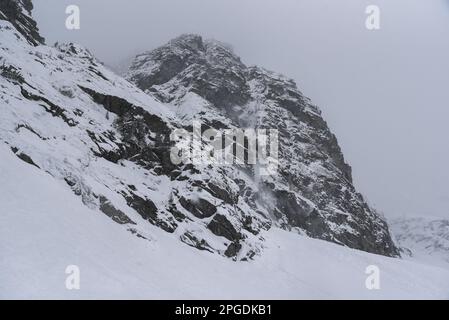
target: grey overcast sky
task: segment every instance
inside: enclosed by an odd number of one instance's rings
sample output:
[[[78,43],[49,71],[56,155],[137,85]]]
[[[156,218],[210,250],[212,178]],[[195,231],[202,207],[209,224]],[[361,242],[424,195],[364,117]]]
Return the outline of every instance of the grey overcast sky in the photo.
[[[296,80],[301,90],[320,106],[328,123],[338,138],[348,162],[353,166],[355,184],[372,205],[389,217],[404,215],[423,215],[449,217],[449,0],[213,0],[34,0],[35,6],[34,14],[48,43],[72,41],[86,46],[101,60],[110,65],[116,65],[139,52],[152,49],[183,33],[196,33],[231,44],[244,62],[250,65],[256,64],[282,73]],[[81,29],[76,31],[65,30],[65,7],[70,4],[77,4],[81,10]],[[365,28],[365,10],[368,5],[378,5],[381,10],[381,30],[369,31]]]

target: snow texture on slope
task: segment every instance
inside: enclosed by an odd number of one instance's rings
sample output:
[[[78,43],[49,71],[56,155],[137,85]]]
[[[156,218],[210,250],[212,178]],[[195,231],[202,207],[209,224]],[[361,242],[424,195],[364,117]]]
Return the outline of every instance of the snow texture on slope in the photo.
[[[151,242],[134,236],[105,216],[85,206],[66,184],[53,178],[50,174],[19,160],[7,146],[2,144],[0,148],[0,236],[0,299],[20,298],[104,299],[108,298],[133,299],[341,299],[449,299],[449,270],[394,258],[385,257],[347,248],[324,241],[301,236],[276,228],[263,232],[265,243],[264,253],[258,260],[247,262],[233,262],[218,255],[213,255],[184,246],[167,233],[154,226],[148,227]],[[80,290],[67,290],[65,284],[67,275],[65,271],[68,265],[77,265],[80,270]],[[368,265],[377,265],[380,270],[380,290],[368,290],[365,286],[367,275],[365,271]]]

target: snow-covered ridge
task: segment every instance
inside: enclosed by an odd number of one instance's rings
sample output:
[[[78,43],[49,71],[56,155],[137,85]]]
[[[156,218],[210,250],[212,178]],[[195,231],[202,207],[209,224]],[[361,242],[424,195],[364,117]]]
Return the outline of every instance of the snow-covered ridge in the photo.
[[[401,248],[404,252],[403,256],[404,258],[427,263],[434,265],[438,265],[449,269],[449,220],[440,218],[421,217],[409,218],[404,217],[391,221],[391,228]]]

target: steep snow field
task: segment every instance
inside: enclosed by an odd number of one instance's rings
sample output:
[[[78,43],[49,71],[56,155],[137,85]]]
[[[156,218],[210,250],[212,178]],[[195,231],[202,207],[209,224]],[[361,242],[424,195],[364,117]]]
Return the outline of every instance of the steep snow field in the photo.
[[[408,261],[369,254],[275,229],[265,232],[265,249],[262,256],[251,262],[233,262],[218,255],[200,251],[184,245],[160,229],[148,224],[148,232],[153,237],[149,240],[139,239],[99,212],[88,209],[73,193],[68,186],[15,157],[6,145],[0,144],[0,298],[61,298],[65,299],[94,298],[184,298],[198,299],[283,298],[287,299],[306,298],[330,299],[353,298],[359,299],[424,298],[449,299],[449,270]],[[81,272],[81,289],[69,291],[65,287],[65,270],[68,265],[78,265]],[[380,269],[380,290],[367,290],[365,286],[365,270],[368,265],[377,265]]]

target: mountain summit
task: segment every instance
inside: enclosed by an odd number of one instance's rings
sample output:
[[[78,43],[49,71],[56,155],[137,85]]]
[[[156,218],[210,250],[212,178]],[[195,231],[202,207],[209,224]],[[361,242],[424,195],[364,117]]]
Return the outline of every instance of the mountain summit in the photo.
[[[280,169],[278,175],[263,178],[250,186],[241,186],[240,191],[231,196],[244,200],[256,213],[252,218],[264,221],[263,225],[275,224],[287,229],[296,229],[310,236],[335,242],[366,251],[388,255],[398,255],[397,250],[391,240],[387,224],[364,200],[353,186],[350,166],[346,163],[336,138],[330,131],[318,108],[299,91],[294,81],[274,72],[258,67],[247,67],[228,45],[214,40],[203,40],[200,35],[185,34],[154,50],[137,56],[133,62],[126,77],[144,91],[170,106],[171,110],[188,125],[188,121],[200,120],[208,126],[216,128],[232,128],[277,129],[279,133],[279,147]],[[237,185],[240,179],[233,179]]]

